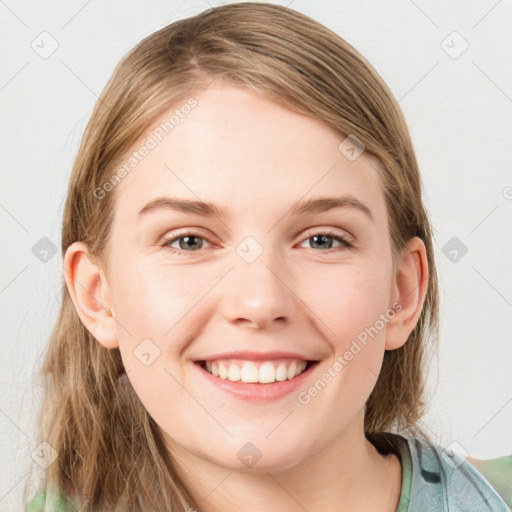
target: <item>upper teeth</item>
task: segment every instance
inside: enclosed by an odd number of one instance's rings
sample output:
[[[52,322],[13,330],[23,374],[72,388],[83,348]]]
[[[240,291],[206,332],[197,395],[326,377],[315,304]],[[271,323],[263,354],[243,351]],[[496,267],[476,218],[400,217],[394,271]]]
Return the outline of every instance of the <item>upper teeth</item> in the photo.
[[[270,383],[292,379],[304,371],[308,362],[298,359],[290,359],[287,361],[261,361],[256,363],[252,361],[240,361],[238,362],[225,360],[219,361],[206,361],[205,364],[207,371],[217,377],[235,382],[240,381],[247,383]]]

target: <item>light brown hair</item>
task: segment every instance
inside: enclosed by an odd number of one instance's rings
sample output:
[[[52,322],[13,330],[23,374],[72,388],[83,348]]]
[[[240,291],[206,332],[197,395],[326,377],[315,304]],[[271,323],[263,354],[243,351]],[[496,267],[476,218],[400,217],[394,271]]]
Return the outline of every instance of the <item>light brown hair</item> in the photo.
[[[424,412],[425,349],[432,332],[434,345],[438,338],[438,288],[430,222],[422,200],[422,187],[418,167],[408,130],[397,101],[377,73],[355,49],[335,33],[306,16],[288,8],[262,3],[239,3],[215,8],[173,23],[147,37],[121,60],[98,100],[84,134],[70,178],[62,225],[62,255],[74,241],[84,241],[100,263],[106,261],[113,209],[115,205],[115,190],[99,199],[95,193],[113,174],[134,144],[162,112],[208,85],[214,77],[236,84],[245,85],[293,111],[321,120],[340,135],[340,141],[350,134],[356,136],[380,165],[379,176],[386,202],[395,270],[406,242],[417,235],[426,245],[429,268],[429,284],[421,316],[404,347],[385,353],[382,370],[367,403],[364,424],[367,436],[389,431],[421,431],[417,423]],[[50,337],[41,374],[45,382],[45,394],[40,416],[40,436],[58,452],[58,460],[46,470],[44,487],[60,490],[72,497],[78,509],[92,511],[143,510],[185,510],[195,505],[176,474],[157,426],[136,395],[126,375],[118,349],[105,349],[81,323],[64,281],[62,288],[62,302],[58,320]]]

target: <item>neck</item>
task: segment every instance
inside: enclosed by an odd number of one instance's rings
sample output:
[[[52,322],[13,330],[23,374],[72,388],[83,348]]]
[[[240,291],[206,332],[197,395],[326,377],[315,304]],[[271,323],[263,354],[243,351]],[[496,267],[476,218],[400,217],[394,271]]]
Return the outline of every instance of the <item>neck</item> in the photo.
[[[284,512],[291,512],[321,510],[325,512],[352,511],[396,512],[401,488],[401,465],[396,455],[381,455],[365,437],[361,422],[353,422],[336,438],[322,449],[293,467],[282,471],[238,471],[223,467],[196,456],[182,448],[172,447],[173,460],[177,471],[194,500],[199,512],[228,512],[242,510],[249,512],[258,512],[262,510],[278,510]]]

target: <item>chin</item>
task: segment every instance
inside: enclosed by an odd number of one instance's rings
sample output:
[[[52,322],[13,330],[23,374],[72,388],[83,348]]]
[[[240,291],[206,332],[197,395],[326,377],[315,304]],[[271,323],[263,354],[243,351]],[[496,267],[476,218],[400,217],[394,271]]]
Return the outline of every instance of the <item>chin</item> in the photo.
[[[279,472],[288,470],[302,463],[307,455],[306,447],[302,447],[299,451],[297,448],[300,444],[288,436],[286,441],[277,437],[275,440],[265,439],[261,440],[259,437],[253,441],[248,441],[240,442],[241,437],[237,437],[236,441],[230,440],[230,446],[223,446],[220,451],[213,453],[205,453],[203,458],[207,458],[212,463],[230,470],[239,472],[256,473]],[[250,439],[250,437],[245,437],[245,439]],[[226,454],[231,454],[227,458]]]

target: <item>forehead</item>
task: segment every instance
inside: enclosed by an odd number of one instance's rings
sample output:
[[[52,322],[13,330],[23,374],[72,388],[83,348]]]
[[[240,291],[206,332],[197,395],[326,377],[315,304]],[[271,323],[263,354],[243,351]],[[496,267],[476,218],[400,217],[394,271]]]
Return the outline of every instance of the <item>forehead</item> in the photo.
[[[143,158],[138,154],[135,164],[116,188],[116,215],[133,217],[151,200],[158,196],[171,195],[215,203],[235,215],[241,211],[247,212],[265,209],[281,210],[298,200],[316,196],[350,194],[371,208],[373,214],[378,220],[385,212],[385,205],[378,174],[378,163],[364,153],[351,162],[339,148],[345,136],[340,136],[319,120],[295,113],[246,88],[237,86],[221,85],[193,94],[162,113],[128,153],[124,163],[144,146],[148,147]]]

